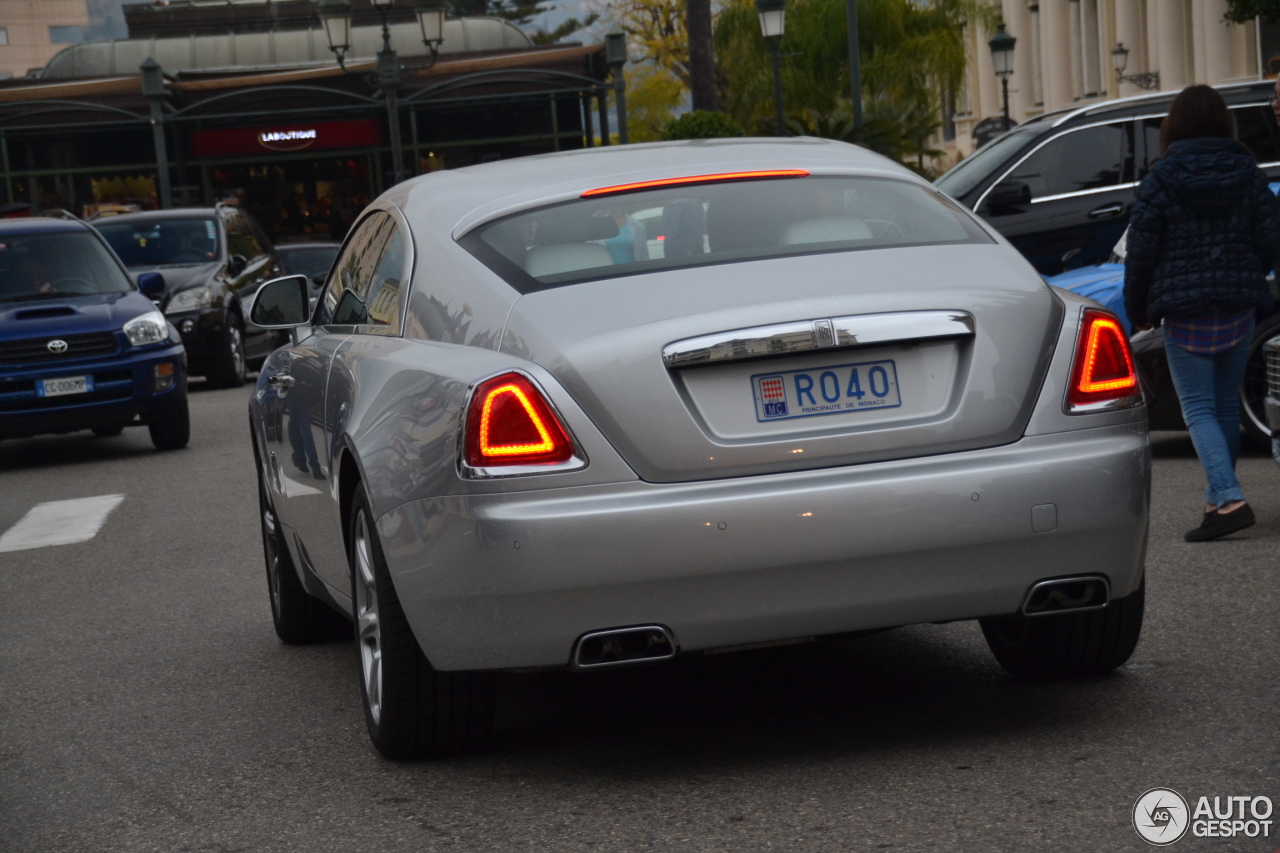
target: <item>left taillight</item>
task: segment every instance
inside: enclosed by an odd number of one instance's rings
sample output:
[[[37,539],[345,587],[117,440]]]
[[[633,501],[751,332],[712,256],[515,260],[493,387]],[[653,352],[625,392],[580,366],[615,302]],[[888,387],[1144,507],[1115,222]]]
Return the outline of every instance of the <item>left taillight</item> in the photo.
[[[1128,339],[1118,319],[1110,313],[1087,308],[1083,313],[1067,401],[1068,412],[1082,412],[1098,408],[1102,404],[1141,397],[1141,389]]]
[[[464,434],[463,458],[468,466],[477,469],[495,469],[534,466],[559,466],[574,460],[574,447],[567,430],[533,382],[522,373],[510,372],[484,381],[475,388],[468,409]]]

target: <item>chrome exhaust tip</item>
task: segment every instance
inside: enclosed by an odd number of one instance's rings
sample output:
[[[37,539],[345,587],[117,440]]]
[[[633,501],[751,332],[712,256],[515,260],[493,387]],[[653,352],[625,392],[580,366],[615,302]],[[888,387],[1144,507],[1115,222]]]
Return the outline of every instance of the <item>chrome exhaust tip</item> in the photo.
[[[678,650],[678,646],[670,630],[660,625],[639,626],[590,632],[582,635],[575,643],[571,656],[570,665],[573,670],[596,669],[627,664],[668,659],[674,657]]]
[[[1049,615],[1062,612],[1100,609],[1106,606],[1110,599],[1109,581],[1103,576],[1083,576],[1043,580],[1033,585],[1028,592],[1021,608],[1021,613],[1026,616]]]

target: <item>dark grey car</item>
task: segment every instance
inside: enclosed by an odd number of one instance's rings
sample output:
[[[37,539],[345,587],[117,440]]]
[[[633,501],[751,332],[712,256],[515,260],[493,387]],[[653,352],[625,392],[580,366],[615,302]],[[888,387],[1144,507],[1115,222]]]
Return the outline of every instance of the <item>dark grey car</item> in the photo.
[[[156,301],[170,322],[179,330],[188,354],[191,375],[205,375],[212,384],[226,388],[243,385],[247,371],[254,369],[283,341],[279,333],[258,328],[247,321],[247,305],[263,282],[281,275],[283,269],[270,241],[252,218],[235,206],[219,205],[214,208],[190,208],[127,214],[96,219],[91,222],[134,274],[157,271],[165,277],[166,289]]]

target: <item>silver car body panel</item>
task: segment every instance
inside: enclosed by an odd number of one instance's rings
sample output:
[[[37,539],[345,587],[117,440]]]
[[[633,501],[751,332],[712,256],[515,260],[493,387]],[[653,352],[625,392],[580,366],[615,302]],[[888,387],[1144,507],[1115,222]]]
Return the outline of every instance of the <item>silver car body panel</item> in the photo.
[[[265,378],[292,358],[288,346],[270,356],[249,407],[271,500],[308,499],[280,516],[306,588],[349,610],[343,498],[356,483],[368,493],[396,588],[427,657],[440,669],[564,666],[579,634],[637,624],[665,624],[686,651],[912,623],[1014,612],[1035,581],[1087,571],[1105,574],[1116,596],[1132,591],[1142,576],[1151,470],[1143,407],[1068,416],[1063,407],[1084,299],[1050,289],[998,234],[989,245],[911,247],[803,256],[638,275],[559,287],[523,296],[459,246],[454,237],[494,217],[625,181],[743,169],[793,167],[834,174],[869,174],[928,184],[862,149],[820,140],[728,140],[587,150],[435,173],[390,189],[374,206],[399,209],[412,227],[414,265],[403,336],[352,334],[335,347],[313,423],[323,480],[291,471],[281,395]],[[580,469],[531,476],[469,480],[458,469],[458,434],[468,389],[481,379],[510,369],[524,370],[545,391],[589,462]],[[726,390],[759,369],[806,369],[850,356],[893,361],[932,390],[902,417],[878,411],[835,421],[816,418],[780,429],[747,421]],[[974,334],[680,369],[663,366],[663,347],[688,338],[774,324],[903,312],[962,312],[974,318]],[[1032,506],[1056,505],[1056,530],[1032,532]]]
[[[1016,612],[1031,585],[1044,578],[1090,573],[1106,575],[1116,596],[1134,591],[1141,576],[1147,529],[1150,459],[1145,423],[1140,416],[1127,425],[1028,438],[1007,446],[934,457],[719,481],[670,484],[630,483],[484,496],[438,498],[400,506],[378,520],[396,589],[427,657],[440,669],[467,669],[566,666],[575,639],[584,632],[638,623],[668,626],[684,651]],[[1055,504],[1058,526],[1051,532],[1033,533],[1032,507]]]

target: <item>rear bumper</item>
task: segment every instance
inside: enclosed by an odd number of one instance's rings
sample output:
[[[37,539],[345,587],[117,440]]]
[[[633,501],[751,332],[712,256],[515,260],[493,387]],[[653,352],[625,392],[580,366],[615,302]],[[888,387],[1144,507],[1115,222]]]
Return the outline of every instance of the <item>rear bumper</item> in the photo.
[[[187,376],[183,346],[174,344],[85,361],[23,368],[5,368],[0,374],[0,438],[17,438],[49,433],[60,433],[92,428],[145,424],[169,415],[186,404]],[[80,375],[94,376],[94,394],[41,399],[34,394],[34,383],[39,380]],[[166,362],[174,365],[174,381],[171,388],[156,393],[153,383],[155,365]]]
[[[383,515],[377,523],[397,591],[418,640],[434,666],[445,670],[565,666],[576,638],[588,631],[646,623],[668,626],[684,651],[1015,612],[1034,581],[1084,572],[1107,576],[1114,596],[1128,595],[1141,579],[1148,526],[1151,457],[1144,423],[1025,438],[1008,446],[927,458],[718,481],[659,485],[644,482],[433,499],[406,504]],[[1033,531],[1033,508],[1049,504],[1055,511],[1037,510],[1038,528],[1056,514],[1053,531]]]

